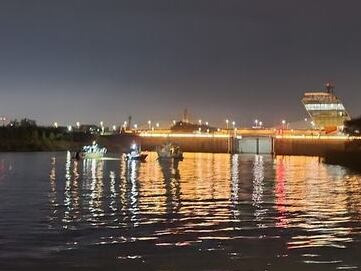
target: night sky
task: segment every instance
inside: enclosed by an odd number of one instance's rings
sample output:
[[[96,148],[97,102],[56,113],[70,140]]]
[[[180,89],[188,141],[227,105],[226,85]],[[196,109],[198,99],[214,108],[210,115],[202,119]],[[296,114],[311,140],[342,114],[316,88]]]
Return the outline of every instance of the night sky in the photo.
[[[352,116],[361,116],[361,1],[303,0],[262,1],[222,0],[113,0],[81,0],[43,0],[0,0],[0,114],[12,118],[29,117],[37,120],[41,124],[48,124],[54,121],[67,125],[77,122],[96,123],[102,120],[108,125],[121,123],[131,114],[135,122],[172,120],[181,118],[183,109],[187,107],[194,120],[199,118],[218,124],[226,118],[233,119],[240,125],[249,125],[255,118],[262,119],[266,125],[278,124],[282,118],[293,121],[304,118],[306,114],[300,101],[304,91],[323,88],[324,81],[331,80],[336,81],[336,91]]]

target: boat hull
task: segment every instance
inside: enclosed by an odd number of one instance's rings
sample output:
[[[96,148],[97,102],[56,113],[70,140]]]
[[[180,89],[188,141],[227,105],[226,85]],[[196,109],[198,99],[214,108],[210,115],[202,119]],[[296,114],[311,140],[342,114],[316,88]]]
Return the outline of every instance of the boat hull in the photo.
[[[104,157],[104,153],[84,153],[80,156],[84,159],[99,159]]]
[[[149,154],[141,154],[133,156],[127,155],[126,159],[127,157],[127,160],[132,161],[145,161],[148,155]]]

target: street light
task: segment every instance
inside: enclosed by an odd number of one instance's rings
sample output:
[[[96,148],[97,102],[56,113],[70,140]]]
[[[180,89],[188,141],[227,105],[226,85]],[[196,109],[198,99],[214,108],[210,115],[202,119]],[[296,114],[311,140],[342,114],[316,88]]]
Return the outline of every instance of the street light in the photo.
[[[205,122],[205,125],[208,126],[208,122]]]
[[[104,125],[103,127],[104,123],[103,121],[100,121],[101,131],[102,135],[104,132]]]
[[[260,128],[261,126],[262,128],[263,123],[261,120],[259,123]]]
[[[156,123],[156,127],[159,128],[160,124],[158,123]]]
[[[176,124],[176,120],[175,120],[172,121],[174,126]]]
[[[4,117],[0,117],[0,121],[4,122],[3,123],[3,128],[5,125],[6,118]]]
[[[58,128],[58,123],[57,122],[53,122],[55,123],[53,124],[55,128]]]
[[[229,128],[229,121],[230,120],[226,119],[226,125],[227,131]]]
[[[113,125],[112,127],[113,131],[116,131],[117,128],[116,125]]]
[[[286,121],[287,120],[282,120],[282,128],[285,129]]]
[[[70,124],[67,128],[69,133],[70,132],[72,131],[72,126]]]
[[[151,120],[148,120],[148,127],[150,131],[151,128]]]
[[[80,127],[80,122],[76,122],[76,125],[79,130]]]
[[[232,121],[232,125],[234,129],[235,127],[235,123],[236,125],[235,121]]]
[[[138,126],[137,124],[134,124],[134,129],[137,130]]]

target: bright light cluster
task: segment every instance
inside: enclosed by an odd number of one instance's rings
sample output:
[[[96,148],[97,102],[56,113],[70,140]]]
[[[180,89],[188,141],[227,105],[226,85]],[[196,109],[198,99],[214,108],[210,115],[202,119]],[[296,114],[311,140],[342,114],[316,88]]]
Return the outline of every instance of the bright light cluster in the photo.
[[[331,104],[323,103],[319,103],[317,104],[305,104],[305,106],[306,110],[311,111],[319,111],[336,110],[345,110],[344,106],[340,103],[329,103]]]
[[[189,133],[188,134],[184,133],[173,133],[175,134],[169,133],[165,134],[157,133],[140,133],[140,136],[143,137],[163,137],[168,138],[166,137],[181,138],[226,138],[230,137],[230,135],[224,134],[203,134],[199,133],[195,134]],[[241,136],[237,136],[238,139],[242,138]]]
[[[277,135],[276,138],[279,139],[301,139],[324,140],[348,140],[361,139],[361,137],[350,136],[344,135],[335,135],[331,136],[323,135]]]

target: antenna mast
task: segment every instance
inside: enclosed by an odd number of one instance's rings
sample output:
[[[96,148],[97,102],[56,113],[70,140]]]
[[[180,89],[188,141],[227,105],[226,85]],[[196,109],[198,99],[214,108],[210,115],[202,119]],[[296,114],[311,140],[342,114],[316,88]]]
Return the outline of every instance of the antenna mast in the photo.
[[[325,87],[327,92],[329,93],[333,93],[335,88],[335,83],[331,81],[329,81],[325,83]]]

